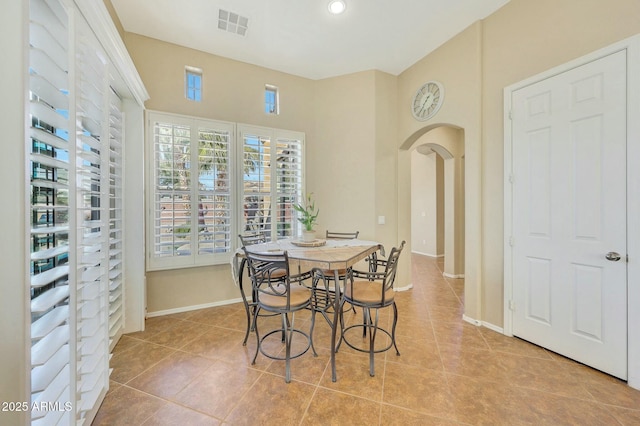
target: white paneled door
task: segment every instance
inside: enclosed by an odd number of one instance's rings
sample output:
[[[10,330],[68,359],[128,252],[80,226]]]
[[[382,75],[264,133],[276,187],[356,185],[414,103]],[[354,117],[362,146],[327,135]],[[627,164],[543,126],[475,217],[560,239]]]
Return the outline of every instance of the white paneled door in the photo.
[[[623,379],[627,379],[627,296],[626,117],[626,52],[620,51],[512,92],[512,145],[513,259],[513,334],[566,356]]]

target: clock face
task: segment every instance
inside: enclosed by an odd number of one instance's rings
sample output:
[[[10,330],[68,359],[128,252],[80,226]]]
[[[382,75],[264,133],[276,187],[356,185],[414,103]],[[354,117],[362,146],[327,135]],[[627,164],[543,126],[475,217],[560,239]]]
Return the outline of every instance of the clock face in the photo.
[[[444,89],[441,83],[435,81],[431,81],[426,83],[417,90],[413,98],[411,108],[412,114],[417,120],[424,121],[434,116],[438,111],[441,106],[444,99]]]

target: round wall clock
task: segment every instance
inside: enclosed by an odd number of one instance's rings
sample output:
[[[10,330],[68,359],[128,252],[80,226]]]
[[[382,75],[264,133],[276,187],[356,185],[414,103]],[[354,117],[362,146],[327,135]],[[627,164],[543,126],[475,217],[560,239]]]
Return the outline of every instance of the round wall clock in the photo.
[[[427,120],[435,115],[442,105],[444,98],[444,88],[442,84],[436,81],[429,81],[420,87],[416,92],[412,100],[411,109],[414,118],[421,121]]]

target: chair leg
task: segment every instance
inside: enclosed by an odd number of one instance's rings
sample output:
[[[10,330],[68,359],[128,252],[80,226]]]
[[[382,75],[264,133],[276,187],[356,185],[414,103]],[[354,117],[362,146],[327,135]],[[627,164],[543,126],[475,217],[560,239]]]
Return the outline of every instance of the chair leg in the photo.
[[[336,346],[335,353],[338,353],[338,351],[341,345],[344,338],[344,328],[343,309],[345,301],[343,299],[340,304],[339,313],[339,317],[338,317],[340,325],[340,338],[338,343]],[[333,325],[336,326],[338,325]]]
[[[313,335],[315,324],[316,309],[313,305],[311,308],[311,318],[310,335],[309,335],[312,352],[314,357],[317,357],[318,355],[315,349],[313,341]]]
[[[282,314],[283,324],[283,333],[285,337],[285,382],[289,384],[291,380],[290,363],[290,355],[291,345],[293,330],[293,317],[290,325],[289,322],[288,315],[285,313]]]
[[[400,357],[400,353],[397,347],[395,335],[397,322],[398,318],[398,314],[397,307],[394,300],[393,304],[394,316],[394,318],[392,328],[392,341],[394,346],[396,350],[396,355]]]
[[[252,365],[255,365],[256,360],[258,355],[258,353],[260,350],[260,340],[258,328],[257,321],[258,314],[260,309],[256,306],[254,311],[253,320],[253,326],[256,336],[256,351],[254,357],[252,361]]]
[[[368,324],[370,328],[369,333],[369,347],[370,369],[370,376],[373,377],[375,376],[374,368],[375,340],[378,328],[379,310],[375,308],[375,320],[372,322],[370,310],[369,308],[365,308],[367,309]]]
[[[370,321],[370,316],[369,318],[370,312],[368,308],[363,308],[363,325],[364,323],[363,330],[363,338],[367,337],[366,336],[367,330],[367,325]]]
[[[286,343],[286,325],[288,320],[285,315],[282,318],[282,336],[281,341],[282,343]]]
[[[251,316],[250,310],[248,305],[246,301],[245,302],[245,308],[247,321],[247,325],[245,335],[243,342],[243,346],[246,346],[249,334],[252,327]]]

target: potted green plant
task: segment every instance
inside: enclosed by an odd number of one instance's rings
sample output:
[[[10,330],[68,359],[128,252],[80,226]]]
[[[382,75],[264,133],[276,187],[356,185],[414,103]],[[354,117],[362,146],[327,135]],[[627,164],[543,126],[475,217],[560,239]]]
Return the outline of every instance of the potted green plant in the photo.
[[[299,214],[298,221],[304,225],[302,237],[303,241],[312,241],[315,239],[314,226],[316,223],[319,211],[315,206],[315,202],[312,198],[312,192],[306,196],[306,202],[304,205],[299,203],[293,205],[293,207]]]

